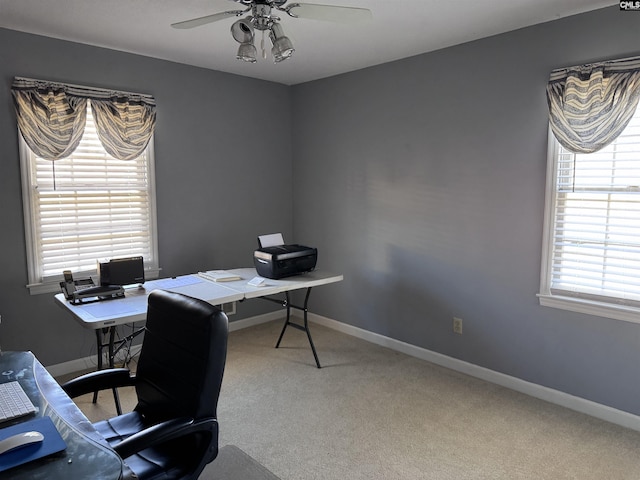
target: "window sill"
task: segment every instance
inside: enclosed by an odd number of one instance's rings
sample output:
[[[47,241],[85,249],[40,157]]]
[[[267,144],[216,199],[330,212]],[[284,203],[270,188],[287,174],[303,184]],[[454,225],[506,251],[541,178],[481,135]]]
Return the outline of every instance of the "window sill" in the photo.
[[[546,294],[538,294],[539,301],[540,305],[580,313],[608,318],[635,323],[640,323],[640,308],[630,306],[620,305],[570,297]]]
[[[26,286],[29,289],[30,295],[35,295],[51,293],[61,293],[60,280],[56,281],[51,281],[40,283],[34,284],[30,284]],[[145,270],[145,280],[150,280],[157,279],[159,275],[161,269],[151,269],[149,270]]]

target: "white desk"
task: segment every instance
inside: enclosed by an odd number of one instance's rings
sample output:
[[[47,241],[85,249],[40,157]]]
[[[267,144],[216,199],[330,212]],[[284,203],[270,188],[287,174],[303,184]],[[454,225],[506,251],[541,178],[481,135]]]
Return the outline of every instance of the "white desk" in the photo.
[[[95,330],[98,344],[98,369],[102,368],[102,352],[105,347],[109,347],[109,365],[113,365],[115,326],[146,320],[147,298],[150,292],[156,289],[162,289],[180,293],[203,300],[214,305],[256,298],[262,298],[279,304],[287,309],[286,320],[276,346],[278,347],[288,325],[306,331],[318,369],[320,364],[308,327],[307,316],[307,307],[311,288],[336,282],[343,280],[343,276],[318,271],[314,271],[301,275],[278,280],[266,279],[263,286],[256,287],[248,285],[248,281],[257,276],[255,268],[241,268],[228,271],[240,276],[241,280],[229,282],[215,282],[202,278],[196,274],[149,281],[145,283],[143,287],[127,289],[124,297],[92,303],[74,304],[67,301],[62,293],[55,295],[56,303],[69,312],[83,327]],[[306,294],[303,306],[291,305],[288,292],[306,288]],[[290,308],[298,309],[304,312],[303,326],[291,322]],[[285,300],[267,298],[277,294],[285,294]],[[109,342],[104,344],[103,335],[109,333]]]

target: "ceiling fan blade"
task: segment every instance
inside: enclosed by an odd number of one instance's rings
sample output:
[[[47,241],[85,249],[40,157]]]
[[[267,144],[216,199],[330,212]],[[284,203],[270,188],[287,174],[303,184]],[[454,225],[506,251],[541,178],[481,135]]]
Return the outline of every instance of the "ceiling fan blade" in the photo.
[[[175,23],[171,24],[172,27],[178,29],[187,29],[196,27],[200,26],[228,18],[228,17],[239,16],[246,12],[246,10],[235,10],[231,11],[227,11],[205,16],[185,21]]]
[[[282,9],[292,17],[328,21],[347,24],[356,23],[372,19],[372,15],[370,9],[341,6],[314,4],[309,4],[293,3]]]

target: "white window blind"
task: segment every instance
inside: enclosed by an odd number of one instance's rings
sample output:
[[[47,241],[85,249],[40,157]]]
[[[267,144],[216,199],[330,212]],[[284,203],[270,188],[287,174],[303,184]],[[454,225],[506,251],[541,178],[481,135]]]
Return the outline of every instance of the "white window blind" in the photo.
[[[575,154],[566,150],[551,136],[553,170],[549,172],[552,182],[547,201],[547,230],[541,289],[541,296],[562,296],[599,304],[605,304],[614,309],[619,306],[624,312],[622,316],[613,314],[613,318],[632,319],[628,313],[640,306],[640,109],[638,109],[630,123],[618,138],[602,150],[589,154]],[[635,312],[636,321],[640,321],[639,312]]]
[[[30,284],[38,284],[59,280],[64,269],[76,273],[95,273],[97,260],[134,256],[143,256],[146,269],[157,270],[158,266],[155,232],[155,207],[153,183],[153,154],[151,145],[135,160],[118,160],[108,155],[99,141],[89,105],[84,135],[77,149],[69,157],[53,162],[36,157],[23,142],[23,172],[27,170],[28,197],[25,211],[30,223],[27,227],[27,235],[30,239]]]

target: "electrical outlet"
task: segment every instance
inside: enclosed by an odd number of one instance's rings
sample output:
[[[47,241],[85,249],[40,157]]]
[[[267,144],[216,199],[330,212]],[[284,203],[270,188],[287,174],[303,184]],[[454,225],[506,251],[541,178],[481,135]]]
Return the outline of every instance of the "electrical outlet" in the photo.
[[[461,318],[453,317],[453,332],[458,334],[462,334],[463,332],[463,321]]]

